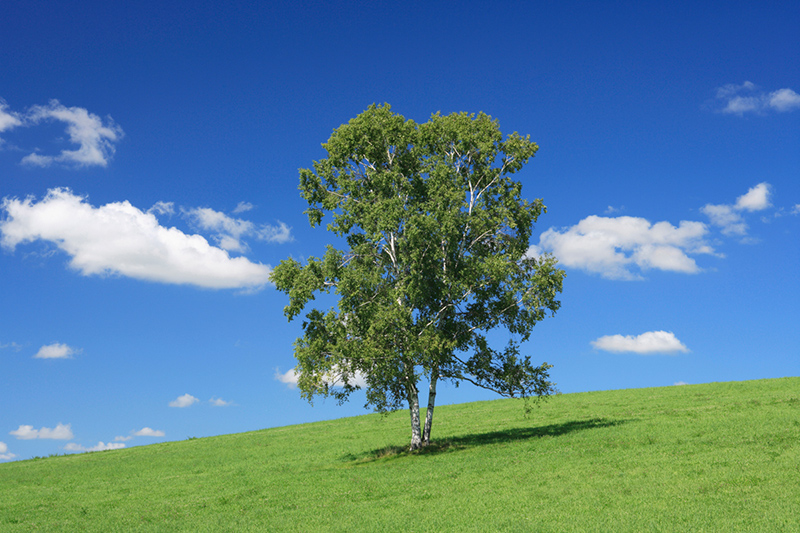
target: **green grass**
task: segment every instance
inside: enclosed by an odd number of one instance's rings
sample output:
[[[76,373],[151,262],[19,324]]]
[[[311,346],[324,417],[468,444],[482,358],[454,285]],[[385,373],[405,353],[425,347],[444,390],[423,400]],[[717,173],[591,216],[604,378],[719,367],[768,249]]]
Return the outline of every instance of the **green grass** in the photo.
[[[642,531],[800,531],[800,378],[558,395],[535,409],[526,419],[521,402],[508,400],[437,407],[433,446],[419,454],[404,452],[410,433],[407,412],[364,416],[232,435],[175,442],[126,449],[0,464],[0,531]]]

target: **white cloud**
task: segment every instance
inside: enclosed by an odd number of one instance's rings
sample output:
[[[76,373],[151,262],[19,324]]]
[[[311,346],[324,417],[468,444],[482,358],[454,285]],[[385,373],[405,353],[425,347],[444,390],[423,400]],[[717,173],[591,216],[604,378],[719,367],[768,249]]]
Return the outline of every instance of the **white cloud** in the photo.
[[[723,234],[728,235],[747,235],[748,226],[740,213],[744,211],[750,212],[763,210],[771,207],[771,184],[762,182],[749,189],[747,193],[738,197],[736,203],[732,205],[726,204],[708,204],[701,208],[701,212],[708,216],[711,224],[720,227]]]
[[[234,209],[232,213],[237,214],[252,210],[254,207],[253,203],[241,201]]]
[[[537,255],[543,251],[553,253],[563,265],[599,274],[609,279],[631,280],[640,278],[640,274],[633,272],[633,267],[643,270],[653,269],[684,273],[697,273],[701,270],[688,254],[713,253],[713,249],[703,240],[708,230],[701,222],[683,221],[676,227],[667,222],[651,223],[643,218],[625,216],[613,218],[596,216],[589,216],[574,226],[560,230],[551,228],[542,234],[538,246],[530,247],[528,255]]]
[[[70,266],[84,275],[101,275],[116,274],[143,280],[179,284],[190,284],[207,288],[239,288],[258,289],[267,284],[271,269],[268,265],[253,263],[243,257],[232,258],[225,250],[212,246],[201,235],[188,235],[173,227],[162,227],[153,213],[145,213],[125,201],[94,207],[82,197],[75,195],[68,189],[50,189],[43,200],[37,203],[30,198],[23,200],[5,198],[1,206],[8,216],[0,222],[1,244],[8,249],[14,249],[18,244],[40,240],[52,242],[71,256]]]
[[[279,381],[286,384],[291,388],[295,388],[297,386],[299,375],[295,369],[291,369],[284,373],[281,373],[276,367],[274,378]],[[363,388],[367,386],[366,377],[360,372],[356,372],[354,376],[347,382],[353,386]],[[325,380],[333,386],[341,386],[343,383],[339,376],[332,376],[328,375]]]
[[[685,345],[678,340],[672,332],[660,331],[652,331],[636,336],[613,335],[601,337],[590,343],[594,348],[605,351],[618,353],[627,352],[635,353],[644,355],[658,353],[666,353],[687,352],[689,351]]]
[[[735,208],[739,210],[754,211],[762,210],[771,207],[770,199],[771,191],[771,185],[766,182],[762,182],[751,188],[743,195],[737,198]]]
[[[133,436],[116,436],[114,440],[118,442],[125,442],[129,441],[133,439]]]
[[[70,358],[75,354],[80,353],[80,350],[71,347],[65,344],[55,343],[54,344],[42,346],[34,356],[34,358],[42,358],[46,359],[61,358]]]
[[[789,88],[784,88],[767,93],[758,89],[752,82],[747,81],[740,85],[729,84],[717,89],[716,97],[724,103],[724,107],[720,110],[722,113],[742,115],[746,113],[764,113],[768,111],[787,112],[800,108],[800,94]]]
[[[221,407],[232,406],[233,402],[230,401],[226,401],[220,398],[216,398],[212,397],[209,401],[209,402],[212,406]]]
[[[13,435],[18,439],[22,440],[41,439],[69,440],[74,437],[71,428],[71,424],[63,424],[59,423],[54,429],[43,427],[37,430],[32,425],[20,425],[18,429],[10,432],[9,434]]]
[[[183,408],[188,407],[199,401],[199,399],[187,393],[170,402],[169,405],[171,407]]]
[[[770,93],[768,101],[768,105],[780,112],[785,112],[800,108],[800,95],[787,87]]]
[[[795,215],[796,215],[800,214],[800,204],[796,204],[792,209],[791,213]]]
[[[125,135],[122,130],[109,116],[105,122],[95,114],[89,113],[86,109],[77,107],[65,107],[56,100],[52,100],[47,106],[33,106],[26,116],[26,121],[31,124],[36,124],[44,120],[57,120],[67,124],[66,131],[71,142],[80,146],[75,150],[64,150],[57,156],[44,156],[34,153],[23,158],[22,163],[38,166],[48,166],[54,163],[63,163],[79,166],[107,166],[108,162],[115,152],[115,143]]]
[[[16,455],[8,452],[8,448],[6,444],[4,442],[0,441],[0,460],[8,460],[12,459],[17,456]]]
[[[0,132],[6,131],[23,124],[19,114],[12,111],[7,111],[8,106],[4,100],[0,99]]]
[[[279,221],[277,226],[266,224],[258,226],[249,221],[232,217],[209,208],[192,208],[184,211],[200,229],[216,233],[213,237],[220,247],[228,251],[243,252],[249,248],[243,241],[244,237],[252,236],[263,241],[281,244],[292,241],[291,228],[284,223]]]
[[[680,386],[687,385],[689,384],[683,381],[678,381],[672,384],[675,386]]]
[[[98,444],[92,447],[88,448],[85,447],[76,443],[69,443],[63,447],[66,451],[82,452],[89,452],[119,449],[125,448],[126,445],[122,443],[105,443],[101,441]]]
[[[299,375],[293,368],[284,373],[280,373],[280,372],[276,367],[274,378],[279,381],[288,385],[289,387],[294,388],[297,386]]]
[[[161,430],[155,430],[148,427],[145,427],[140,430],[134,432],[133,435],[136,436],[159,437],[165,437],[165,432]],[[187,394],[182,397],[178,398],[175,402],[171,402],[170,405],[173,406],[172,403],[183,401],[188,401],[187,405],[175,405],[178,407],[184,407],[190,405],[198,400]],[[185,399],[188,395],[189,399]]]

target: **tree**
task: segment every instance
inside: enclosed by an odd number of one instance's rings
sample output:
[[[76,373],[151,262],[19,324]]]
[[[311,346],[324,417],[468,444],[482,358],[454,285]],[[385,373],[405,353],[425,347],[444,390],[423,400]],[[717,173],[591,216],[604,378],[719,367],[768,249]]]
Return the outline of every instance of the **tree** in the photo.
[[[518,349],[528,339],[534,324],[561,307],[557,298],[565,275],[551,255],[527,256],[533,224],[546,209],[541,199],[529,202],[521,197],[521,184],[510,178],[537,152],[537,145],[515,133],[503,140],[497,121],[484,114],[435,114],[421,125],[392,112],[389,104],[371,107],[336,130],[323,146],[329,156],[300,171],[300,190],[310,207],[305,211],[312,227],[319,226],[326,212],[333,217],[327,229],[346,241],[346,251],[329,246],[322,258],[310,258],[304,266],[293,259],[283,260],[271,274],[275,286],[290,297],[284,312],[291,322],[319,292],[338,294],[338,306],[325,312],[313,308],[305,317],[302,336],[294,344],[300,394],[311,402],[316,395],[331,396],[343,403],[358,386],[356,376],[365,380],[367,404],[384,413],[408,403],[412,427],[411,450],[429,444],[438,381],[469,382],[508,397],[541,397],[554,393],[547,362],[535,367]],[[510,340],[503,350],[492,349],[486,335],[495,329],[505,330]],[[420,421],[419,384],[423,376],[429,383],[425,427]]]

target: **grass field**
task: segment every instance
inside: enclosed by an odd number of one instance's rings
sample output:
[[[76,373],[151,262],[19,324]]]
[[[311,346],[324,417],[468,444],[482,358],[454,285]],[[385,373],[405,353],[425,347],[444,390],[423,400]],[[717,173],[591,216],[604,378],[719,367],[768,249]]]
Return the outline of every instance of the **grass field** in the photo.
[[[407,412],[364,416],[246,433],[116,450],[0,464],[0,531],[800,531],[800,378],[781,379],[560,395],[534,409],[527,418],[519,401],[505,400],[437,407],[433,447],[415,455],[404,451],[410,435]]]

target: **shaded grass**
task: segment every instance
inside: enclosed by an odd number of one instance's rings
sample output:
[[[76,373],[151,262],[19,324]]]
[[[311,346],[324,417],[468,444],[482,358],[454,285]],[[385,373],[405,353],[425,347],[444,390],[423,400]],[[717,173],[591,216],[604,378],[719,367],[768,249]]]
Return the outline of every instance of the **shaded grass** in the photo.
[[[135,448],[0,464],[0,531],[12,531],[556,531],[800,531],[800,378],[560,395],[525,416],[522,402],[507,400],[437,407],[433,445],[420,453],[406,452],[409,435],[407,412],[373,415],[225,436],[159,444]]]

